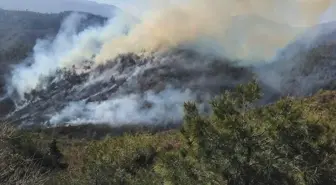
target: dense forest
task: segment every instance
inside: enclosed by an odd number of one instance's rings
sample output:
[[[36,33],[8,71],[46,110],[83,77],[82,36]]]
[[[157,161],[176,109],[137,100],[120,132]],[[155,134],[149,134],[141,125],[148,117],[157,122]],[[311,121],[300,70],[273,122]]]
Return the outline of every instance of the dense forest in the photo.
[[[66,126],[50,129],[37,128],[29,130],[17,130],[9,125],[0,127],[0,169],[8,169],[0,171],[0,181],[4,184],[25,184],[33,185],[37,184],[60,185],[118,185],[181,184],[246,185],[320,185],[336,184],[336,91],[321,91],[314,95],[306,98],[297,99],[285,97],[275,103],[261,107],[256,104],[262,96],[259,87],[255,81],[239,86],[233,90],[225,92],[211,101],[212,110],[211,114],[207,115],[200,113],[195,103],[187,101],[184,105],[184,122],[181,127],[167,129],[157,126],[139,127],[138,133],[128,127],[112,128],[106,126],[84,125],[76,127]],[[109,130],[120,129],[118,133],[109,132]]]

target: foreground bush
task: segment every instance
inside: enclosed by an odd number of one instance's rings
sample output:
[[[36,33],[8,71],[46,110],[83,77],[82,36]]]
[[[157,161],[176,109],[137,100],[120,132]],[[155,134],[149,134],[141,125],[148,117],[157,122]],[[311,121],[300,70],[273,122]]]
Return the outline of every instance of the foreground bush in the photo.
[[[336,184],[336,133],[334,120],[325,121],[321,120],[310,121],[305,117],[302,106],[293,100],[288,98],[279,101],[273,105],[267,107],[251,109],[254,102],[260,98],[259,89],[255,82],[244,86],[240,86],[233,92],[227,92],[212,102],[213,114],[209,117],[204,117],[200,115],[195,104],[191,103],[185,103],[185,122],[181,131],[185,139],[186,145],[178,152],[172,152],[162,155],[155,168],[167,184],[216,184],[239,185],[319,185]]]
[[[0,128],[0,181],[2,185],[42,185],[46,182],[47,178],[39,165],[35,162],[33,158],[28,158],[15,151],[11,142],[16,139],[17,136],[15,134],[16,130],[8,125],[2,125]]]
[[[0,176],[7,184],[19,184],[27,180],[29,176],[35,175],[30,182],[20,184],[30,184],[67,185],[148,185],[152,184],[179,185],[286,185],[332,185],[336,184],[336,116],[336,92],[326,91],[305,99],[299,99],[285,98],[272,105],[257,108],[255,103],[261,97],[260,90],[256,83],[252,82],[246,85],[237,87],[235,91],[227,92],[211,101],[213,111],[210,116],[200,114],[195,104],[191,102],[184,104],[185,112],[184,123],[180,130],[175,130],[168,132],[132,134],[112,137],[108,135],[107,130],[98,127],[102,134],[98,140],[85,132],[92,139],[83,139],[81,133],[86,127],[69,128],[74,131],[78,129],[76,137],[67,137],[69,127],[38,132],[6,134],[6,139],[1,140],[1,151],[7,151],[6,156],[20,156],[18,161],[0,159],[0,174],[9,166],[15,166],[9,176]],[[57,135],[58,143],[49,136],[58,130],[62,130]],[[64,160],[69,164],[68,168],[62,168],[64,162],[58,160],[64,153]],[[93,130],[94,125],[90,125],[88,130]],[[23,164],[24,168],[16,164]],[[13,133],[7,131],[3,133]]]

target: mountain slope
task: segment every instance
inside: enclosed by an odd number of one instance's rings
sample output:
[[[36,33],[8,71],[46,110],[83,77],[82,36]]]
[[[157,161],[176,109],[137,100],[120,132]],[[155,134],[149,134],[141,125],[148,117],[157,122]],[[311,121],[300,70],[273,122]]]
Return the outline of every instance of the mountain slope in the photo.
[[[47,65],[56,63],[55,68],[50,68],[51,72],[44,73],[48,66],[44,65],[44,60],[37,60],[37,65],[28,65],[15,71],[18,75],[11,79],[15,87],[9,96],[0,105],[0,109],[6,110],[2,114],[5,121],[18,124],[42,124],[49,123],[53,124],[72,123],[80,124],[87,123],[130,124],[161,124],[180,123],[183,115],[182,105],[185,101],[196,100],[204,112],[209,112],[208,102],[211,97],[220,93],[224,90],[231,89],[239,84],[245,83],[252,80],[255,72],[264,92],[264,98],[260,103],[265,104],[273,102],[281,96],[305,96],[313,93],[322,88],[332,89],[332,84],[335,79],[335,60],[331,57],[325,57],[328,52],[336,48],[336,44],[332,43],[326,48],[318,42],[312,42],[313,47],[307,47],[300,39],[283,49],[283,56],[279,56],[273,63],[249,67],[245,66],[237,66],[227,59],[216,56],[203,55],[190,48],[171,48],[164,52],[124,53],[100,66],[93,65],[94,55],[100,52],[100,29],[95,34],[85,37],[85,41],[89,40],[90,51],[81,49],[82,45],[77,42],[68,49],[75,52],[77,61],[70,57],[71,62],[64,71],[57,63],[62,60],[57,57]],[[27,83],[25,78],[33,77],[44,74],[43,79],[38,76],[37,83]],[[54,50],[47,50],[44,58],[51,58],[55,56]],[[269,23],[265,21],[258,21],[264,24],[261,28],[267,32]],[[326,40],[333,35],[321,35],[317,40]],[[60,38],[63,40],[71,39],[73,35],[69,37]],[[81,57],[89,52],[84,61]],[[252,25],[245,25],[249,28],[256,28]],[[56,45],[62,49],[64,45]],[[283,30],[287,30],[286,24]],[[64,53],[69,54],[67,49]]]
[[[231,65],[226,61],[207,57],[188,51],[172,51],[164,54],[153,54],[152,56],[129,54],[122,55],[107,64],[80,74],[73,71],[64,71],[46,79],[46,83],[26,96],[27,102],[15,102],[23,106],[5,118],[7,122],[32,124],[37,123],[46,123],[57,124],[70,122],[83,123],[91,122],[95,123],[124,124],[158,124],[179,123],[183,112],[182,106],[185,101],[194,100],[201,104],[208,101],[210,97],[219,93],[226,89],[230,89],[239,84],[247,82],[252,78],[252,73],[247,69]]]
[[[72,12],[65,12],[57,14],[45,14],[33,12],[23,11],[13,11],[0,9],[0,66],[1,64],[0,73],[0,86],[3,87],[4,83],[4,79],[3,75],[7,75],[10,65],[18,63],[27,57],[32,50],[36,43],[37,39],[48,38],[52,39],[56,36],[59,30],[64,19],[69,16]],[[85,13],[80,13],[87,16],[83,21],[83,25],[81,30],[90,25],[100,25],[104,23],[108,18]],[[2,93],[2,87],[1,90]]]
[[[266,84],[270,84],[273,88],[279,90],[283,95],[304,96],[313,94],[320,89],[331,90],[336,90],[336,21],[315,26],[309,29],[286,47],[279,53],[275,61],[258,69],[258,73],[260,74],[261,78]]]
[[[33,12],[23,11],[12,11],[0,9],[0,40],[1,44],[0,46],[0,50],[7,50],[18,46],[23,43],[31,45],[35,43],[36,39],[40,39],[49,36],[55,36],[59,30],[62,22],[71,12],[64,12],[57,14],[45,14]],[[106,18],[86,13],[81,13],[86,15],[87,19],[86,24],[103,24]]]

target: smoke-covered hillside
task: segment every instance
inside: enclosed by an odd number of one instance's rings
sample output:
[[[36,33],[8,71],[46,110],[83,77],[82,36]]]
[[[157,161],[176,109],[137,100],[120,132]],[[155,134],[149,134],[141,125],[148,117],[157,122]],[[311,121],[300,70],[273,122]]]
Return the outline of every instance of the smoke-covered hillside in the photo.
[[[87,19],[81,15],[71,15],[65,19],[55,38],[39,40],[34,47],[32,54],[26,58],[22,64],[15,66],[7,79],[7,93],[4,97],[0,108],[7,109],[3,118],[7,122],[26,125],[31,124],[93,123],[122,124],[159,124],[180,123],[183,113],[182,105],[185,101],[192,100],[196,101],[204,112],[208,111],[208,100],[224,91],[256,78],[260,85],[265,96],[260,103],[264,104],[272,102],[282,96],[306,96],[323,88],[334,89],[336,71],[333,51],[336,47],[335,43],[329,42],[335,28],[333,23],[321,24],[312,20],[308,25],[301,27],[285,23],[287,19],[263,10],[256,6],[245,14],[238,8],[233,10],[223,9],[222,1],[213,0],[213,5],[203,6],[203,0],[199,0],[182,7],[171,7],[138,22],[124,14],[120,14],[101,25],[96,25],[81,29],[81,22]],[[263,6],[274,6],[265,0]],[[297,21],[301,20],[308,21],[297,15]],[[315,12],[308,8],[311,17]],[[249,15],[258,12],[256,16]]]
[[[181,119],[183,102],[190,100],[196,100],[201,104],[208,101],[212,97],[217,94],[226,89],[230,89],[239,84],[249,81],[252,77],[252,73],[247,69],[239,67],[230,66],[227,61],[209,57],[205,57],[193,52],[183,51],[173,51],[161,54],[155,54],[150,56],[131,54],[120,55],[112,61],[82,74],[76,74],[75,70],[60,72],[55,76],[46,80],[44,89],[35,90],[31,93],[25,94],[25,101],[30,102],[10,116],[10,121],[23,121],[29,123],[49,122],[53,124],[66,123],[64,122],[83,123],[87,122],[100,123],[125,124],[130,123],[156,124],[173,123],[178,123]]]
[[[269,84],[272,88],[277,89],[282,92],[283,95],[300,96],[306,96],[311,95],[321,89],[332,90],[336,89],[336,22],[331,22],[327,23],[321,24],[312,27],[309,29],[295,40],[282,49],[277,56],[274,61],[259,68],[258,68],[257,72],[264,83]]]
[[[2,56],[10,50],[15,50],[15,48],[19,48],[21,46],[27,49],[32,49],[35,44],[37,39],[42,39],[48,37],[53,37],[57,34],[64,19],[69,16],[71,12],[65,12],[57,14],[47,14],[25,11],[13,11],[0,9],[0,41],[1,43],[0,48]],[[99,25],[103,24],[107,18],[102,17],[93,15],[87,14],[89,16],[85,24],[90,25],[94,24]],[[26,53],[22,52],[17,54],[17,59],[22,59],[22,55]],[[1,58],[0,57],[1,61],[11,59],[9,58]]]
[[[4,79],[4,75],[8,75],[8,70],[11,65],[19,63],[31,54],[36,43],[38,39],[54,38],[57,34],[61,27],[61,25],[65,18],[71,14],[71,12],[65,12],[57,14],[47,14],[25,11],[12,11],[0,9],[0,66],[1,64],[0,72],[1,92],[3,92]],[[103,17],[97,16],[90,14],[82,13],[87,15],[87,19],[83,21],[80,29],[84,29],[90,25],[101,25],[108,19]]]

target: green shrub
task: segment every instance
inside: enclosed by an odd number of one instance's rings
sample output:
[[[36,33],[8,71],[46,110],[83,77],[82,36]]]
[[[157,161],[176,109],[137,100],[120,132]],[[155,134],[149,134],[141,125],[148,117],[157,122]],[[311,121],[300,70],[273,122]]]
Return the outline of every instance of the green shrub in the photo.
[[[133,136],[130,135],[117,138],[110,138],[100,142],[93,142],[87,149],[88,154],[85,160],[85,166],[84,170],[89,183],[90,184],[129,184],[146,184],[157,181],[157,176],[151,169],[151,167],[157,154],[154,140],[156,138],[150,135]]]
[[[302,99],[284,98],[271,105],[257,108],[255,103],[261,96],[259,87],[255,82],[237,87],[234,91],[226,92],[212,101],[212,113],[208,115],[200,114],[195,103],[187,102],[184,106],[185,111],[184,122],[180,129],[167,132],[159,132],[148,130],[149,133],[135,133],[136,127],[126,127],[133,132],[124,132],[125,128],[111,128],[104,126],[86,125],[34,131],[5,131],[11,137],[1,137],[0,155],[6,153],[6,158],[0,158],[0,180],[7,183],[9,179],[16,179],[12,182],[28,182],[25,184],[76,185],[125,185],[129,184],[136,185],[164,184],[169,185],[211,185],[308,185],[323,185],[336,184],[336,179],[334,175],[336,171],[336,92],[330,91],[323,91],[313,96]],[[2,176],[4,169],[10,166],[12,170],[9,174]],[[69,165],[65,170],[59,167],[65,162]],[[58,137],[57,144],[50,135]],[[112,133],[119,133],[113,136],[108,136]],[[67,137],[72,133],[74,137]]]
[[[3,124],[0,128],[0,180],[1,184],[6,185],[43,185],[47,180],[46,173],[42,171],[39,164],[37,164],[33,158],[21,154],[23,153],[18,152],[13,148],[12,141],[16,139],[16,131],[13,127]]]
[[[259,88],[254,82],[244,86],[239,86],[234,92],[227,92],[215,99],[212,103],[213,112],[211,116],[205,117],[200,115],[194,103],[185,103],[185,122],[181,130],[187,144],[178,152],[172,152],[162,156],[154,169],[164,178],[165,184],[217,184],[240,185],[301,185],[312,184],[316,185],[335,184],[336,180],[334,176],[336,169],[336,136],[334,122],[327,119],[308,119],[307,114],[303,108],[304,102],[299,103],[287,97],[270,106],[259,108],[252,108],[253,103],[260,98]]]

